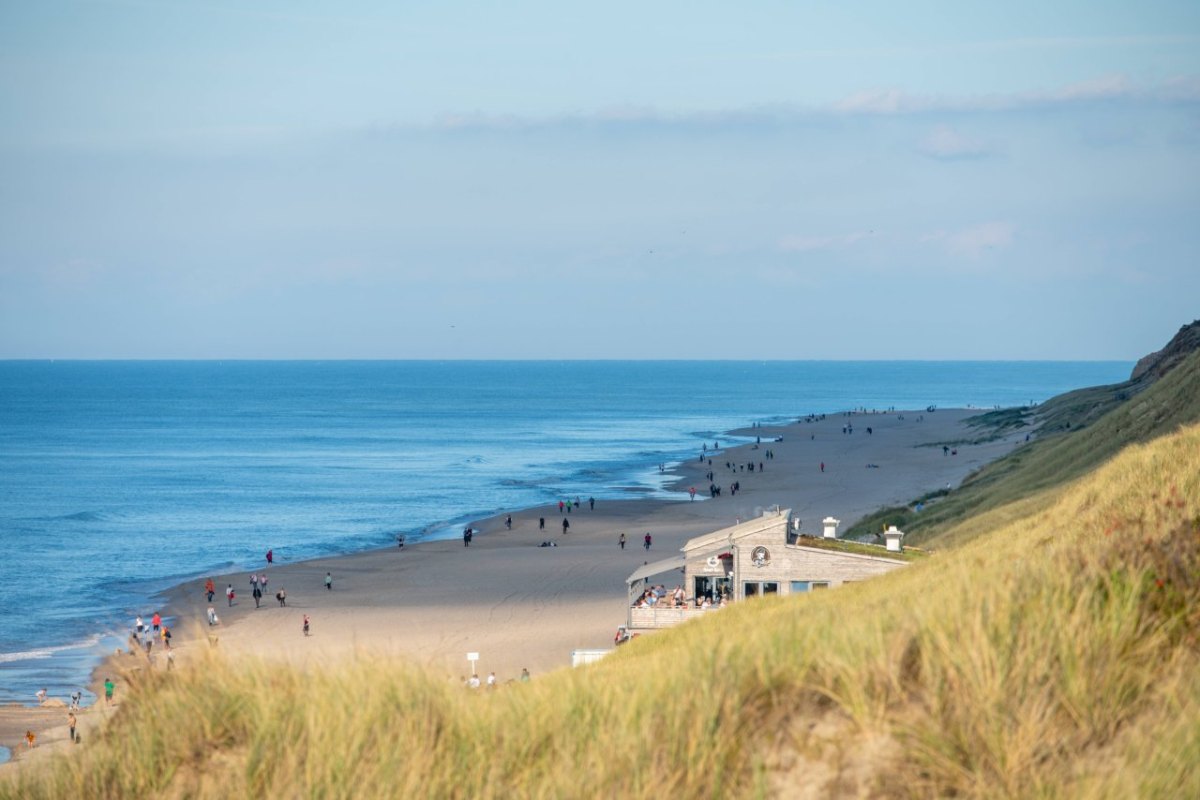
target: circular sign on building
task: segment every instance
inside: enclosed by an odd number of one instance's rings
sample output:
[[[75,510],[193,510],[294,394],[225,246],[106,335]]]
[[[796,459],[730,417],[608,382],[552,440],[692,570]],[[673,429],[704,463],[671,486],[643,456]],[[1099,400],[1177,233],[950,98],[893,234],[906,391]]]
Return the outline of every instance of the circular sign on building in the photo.
[[[752,562],[755,566],[760,567],[764,566],[770,562],[770,551],[764,546],[758,546],[753,549],[751,553]]]

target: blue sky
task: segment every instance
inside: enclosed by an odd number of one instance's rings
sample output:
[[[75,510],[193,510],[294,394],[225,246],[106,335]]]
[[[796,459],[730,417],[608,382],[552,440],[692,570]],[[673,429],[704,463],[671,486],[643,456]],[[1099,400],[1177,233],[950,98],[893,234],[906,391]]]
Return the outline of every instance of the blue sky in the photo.
[[[789,3],[615,3],[577,8],[563,3],[42,2],[0,7],[0,358],[800,358],[1133,359],[1159,346],[1200,312],[1200,4],[1192,3]]]

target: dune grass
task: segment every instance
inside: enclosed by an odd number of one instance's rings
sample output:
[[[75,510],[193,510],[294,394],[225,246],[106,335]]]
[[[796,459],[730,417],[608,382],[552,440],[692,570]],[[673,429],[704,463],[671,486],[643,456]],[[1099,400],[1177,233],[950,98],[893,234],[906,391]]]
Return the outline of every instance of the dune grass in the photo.
[[[966,523],[975,527],[969,542],[885,576],[828,593],[744,602],[662,634],[642,637],[598,663],[476,693],[409,666],[366,656],[336,668],[311,669],[209,656],[191,667],[152,676],[134,688],[102,733],[69,754],[21,769],[0,787],[0,798],[415,797],[474,798],[916,796],[1111,798],[1200,797],[1200,425],[1129,450],[1090,476],[1047,495],[992,509]]]

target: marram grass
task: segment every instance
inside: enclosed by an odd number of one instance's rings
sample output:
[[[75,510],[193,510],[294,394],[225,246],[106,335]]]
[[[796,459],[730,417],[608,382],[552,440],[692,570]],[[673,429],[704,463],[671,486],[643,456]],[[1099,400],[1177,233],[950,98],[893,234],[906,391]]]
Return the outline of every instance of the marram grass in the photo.
[[[598,664],[476,694],[404,663],[366,657],[334,667],[304,670],[273,663],[208,657],[192,667],[153,676],[134,689],[102,733],[68,754],[24,767],[0,786],[0,798],[84,797],[471,798],[946,796],[1079,798],[1200,797],[1200,425],[1124,452],[1101,469],[1033,503],[1020,502],[962,522],[984,530],[967,544],[872,581],[813,596],[748,601],[661,635],[642,637]]]

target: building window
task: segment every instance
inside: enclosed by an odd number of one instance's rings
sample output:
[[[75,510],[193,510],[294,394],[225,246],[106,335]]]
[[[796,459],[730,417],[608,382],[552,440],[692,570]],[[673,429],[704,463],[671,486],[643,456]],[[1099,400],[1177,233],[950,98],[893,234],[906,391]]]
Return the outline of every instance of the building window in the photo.
[[[791,581],[791,593],[795,594],[829,588],[831,584],[827,581]]]
[[[746,598],[762,595],[770,595],[779,593],[779,586],[778,582],[743,582],[743,596]]]

